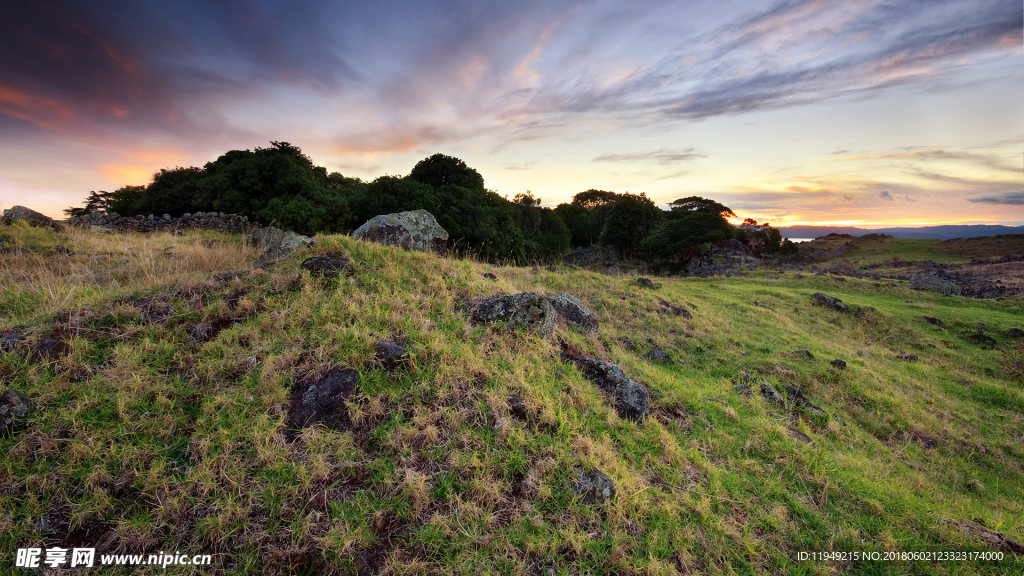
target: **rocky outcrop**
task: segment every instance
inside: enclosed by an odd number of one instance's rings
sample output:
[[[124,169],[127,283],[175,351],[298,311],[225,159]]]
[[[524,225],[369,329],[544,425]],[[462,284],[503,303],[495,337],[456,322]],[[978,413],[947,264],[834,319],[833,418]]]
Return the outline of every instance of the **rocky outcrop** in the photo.
[[[712,242],[708,254],[722,254],[728,256],[751,258],[756,257],[743,243],[736,239],[729,239]]]
[[[644,386],[627,377],[619,367],[576,353],[566,347],[561,352],[562,359],[576,365],[584,376],[604,392],[614,398],[615,408],[620,417],[636,421],[642,421],[648,414],[650,407],[650,395]]]
[[[156,231],[171,232],[200,229],[222,231],[220,232],[246,234],[259,226],[258,222],[250,222],[247,216],[217,212],[208,212],[186,213],[179,217],[173,217],[168,214],[157,216],[152,215],[123,217],[116,213],[93,212],[87,215],[70,218],[64,221],[68,225],[91,229],[98,232],[152,232]]]
[[[917,290],[924,290],[941,293],[944,296],[962,295],[962,288],[955,283],[941,278],[933,274],[916,278],[912,280],[911,288]],[[913,277],[918,275],[911,275]]]
[[[0,221],[4,224],[12,224],[18,221],[23,221],[34,227],[55,227],[56,223],[53,219],[23,206],[14,206],[11,208],[5,209],[0,217]]]
[[[272,226],[253,230],[250,240],[256,245],[265,249],[263,253],[257,260],[254,266],[258,268],[268,265],[283,258],[295,250],[301,248],[310,246],[314,243],[311,238],[297,234],[291,231],[283,231]]]
[[[839,299],[825,295],[824,293],[817,292],[812,295],[814,296],[816,305],[826,307],[839,312],[849,312],[849,307]]]
[[[352,233],[352,238],[425,252],[441,250],[449,236],[448,232],[439,224],[431,213],[425,210],[410,211],[376,216],[365,223]]]
[[[562,262],[567,265],[582,266],[596,265],[611,266],[615,266],[621,258],[621,252],[614,247],[590,246],[588,247],[578,247],[569,254],[563,258]]]
[[[483,299],[471,307],[470,314],[472,320],[478,324],[487,324],[501,321],[506,322],[510,330],[522,328],[546,338],[550,338],[553,334],[557,314],[551,303],[541,295],[530,292],[518,293]]]
[[[549,301],[559,317],[568,323],[576,326],[585,334],[592,336],[598,335],[599,322],[593,315],[590,309],[577,298],[563,291],[550,298]]]
[[[30,414],[33,408],[32,402],[28,396],[22,392],[15,390],[8,390],[0,396],[0,437],[13,431],[18,419],[24,418]]]

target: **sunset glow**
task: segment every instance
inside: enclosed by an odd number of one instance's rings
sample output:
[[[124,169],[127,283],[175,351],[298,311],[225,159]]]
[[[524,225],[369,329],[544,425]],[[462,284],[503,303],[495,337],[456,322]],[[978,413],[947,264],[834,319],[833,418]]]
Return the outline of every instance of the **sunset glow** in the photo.
[[[386,174],[407,175],[416,162],[436,152],[457,156],[483,174],[487,187],[509,197],[528,190],[552,206],[590,188],[646,194],[663,206],[679,197],[704,196],[728,205],[741,217],[779,225],[913,226],[958,223],[1024,224],[1024,62],[1021,3],[997,1],[823,3],[799,0],[784,2],[621,2],[445,3],[445,10],[416,3],[233,3],[229,9],[199,2],[57,5],[12,5],[0,29],[0,208],[19,203],[58,218],[66,206],[79,204],[88,192],[144,183],[160,168],[205,164],[228,150],[266,146],[271,140],[291,142],[328,170],[367,180]]]

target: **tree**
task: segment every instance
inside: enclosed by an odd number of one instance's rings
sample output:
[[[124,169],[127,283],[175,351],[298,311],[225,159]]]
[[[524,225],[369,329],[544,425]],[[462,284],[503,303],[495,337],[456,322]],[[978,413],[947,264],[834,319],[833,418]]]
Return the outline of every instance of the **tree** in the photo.
[[[484,181],[482,176],[475,170],[467,166],[465,162],[457,158],[438,153],[421,161],[415,165],[409,176],[414,180],[437,188],[447,185],[454,185],[475,190],[484,190]]]
[[[104,191],[91,191],[85,201],[84,207],[71,207],[64,209],[64,213],[70,217],[84,216],[95,212],[99,212],[103,213],[107,212],[113,197],[113,193]]]
[[[733,232],[731,226],[720,213],[705,211],[687,211],[686,213],[665,222],[660,226],[642,242],[641,248],[655,256],[672,259],[681,263],[685,263],[694,257],[707,251],[710,243],[730,238]]]
[[[541,206],[541,199],[533,197],[531,192],[516,194],[512,202],[513,210],[515,214],[515,223],[523,235],[525,252],[529,261],[549,261],[559,257],[569,249],[571,241],[571,233],[559,215],[553,210]]]
[[[593,210],[598,207],[614,203],[620,196],[614,192],[592,189],[576,194],[573,198],[571,203],[575,206],[579,206],[588,210]]]
[[[678,199],[669,204],[671,214],[670,218],[690,212],[700,212],[719,215],[726,217],[736,217],[736,214],[729,208],[715,201],[695,196]]]
[[[758,224],[757,220],[748,217],[736,229],[734,234],[735,238],[745,244],[757,257],[765,253],[779,253],[782,249],[782,236],[779,230],[771,227],[769,223]],[[787,245],[787,250],[792,250]]]
[[[663,218],[663,212],[643,192],[639,195],[625,193],[618,196],[613,204],[609,205],[607,217],[602,227],[599,239],[601,244],[616,244],[626,255],[654,230]]]

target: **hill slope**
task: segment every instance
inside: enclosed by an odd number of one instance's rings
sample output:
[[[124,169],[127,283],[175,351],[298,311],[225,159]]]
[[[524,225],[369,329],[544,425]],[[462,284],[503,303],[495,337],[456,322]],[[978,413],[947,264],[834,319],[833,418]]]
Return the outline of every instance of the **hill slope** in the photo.
[[[663,279],[658,290],[641,289],[633,279],[560,269],[498,268],[327,236],[268,271],[246,269],[256,256],[240,237],[214,234],[101,236],[78,230],[56,233],[12,225],[2,229],[0,335],[8,337],[0,363],[1,388],[27,392],[37,409],[19,430],[0,439],[0,552],[34,546],[96,546],[100,551],[213,553],[214,571],[228,573],[653,573],[907,573],[1020,574],[1021,560],[895,561],[800,560],[799,552],[989,551],[963,532],[980,525],[1024,541],[1023,349],[1007,330],[1023,327],[1021,302],[949,298],[831,276]],[[477,297],[528,291],[551,294],[564,290],[583,300],[601,321],[597,338],[560,324],[554,340],[470,322],[464,306]],[[652,413],[642,422],[625,421],[576,367],[560,360],[558,340],[618,366],[652,392]],[[294,398],[334,367],[358,370],[359,382],[331,429],[317,425],[291,434],[284,425]],[[333,280],[313,277],[298,267],[304,258],[334,250],[342,251],[354,262],[354,274]],[[761,380],[796,387],[826,414],[774,406],[758,395]],[[613,479],[616,493],[605,505],[581,504],[574,486],[593,469]],[[388,370],[373,360],[378,337],[406,343],[413,355],[406,365]],[[817,290],[842,299],[860,313],[841,313],[811,305]],[[649,360],[650,338],[673,359],[667,365]],[[693,318],[672,314],[662,301],[688,308]],[[739,378],[755,374],[750,397]]]

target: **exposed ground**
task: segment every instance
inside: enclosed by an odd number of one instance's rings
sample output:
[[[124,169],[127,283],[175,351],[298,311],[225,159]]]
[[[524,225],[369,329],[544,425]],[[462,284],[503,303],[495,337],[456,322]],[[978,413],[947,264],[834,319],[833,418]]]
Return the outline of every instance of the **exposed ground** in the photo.
[[[142,553],[172,550],[214,554],[217,573],[686,574],[1021,574],[1024,562],[1007,552],[1002,561],[889,561],[799,560],[799,552],[992,551],[992,532],[1024,541],[1024,345],[1008,331],[1024,328],[1024,302],[947,296],[859,278],[786,272],[771,280],[762,271],[739,278],[659,279],[660,289],[641,288],[633,278],[557,268],[499,268],[327,236],[267,271],[249,269],[257,254],[238,237],[213,233],[104,235],[74,229],[58,233],[18,225],[0,228],[0,357],[0,388],[28,393],[36,411],[0,441],[0,563],[20,547],[74,545]],[[565,290],[582,300],[601,321],[596,338],[559,324],[554,340],[469,322],[465,306],[476,297],[530,291],[552,294]],[[561,360],[559,338],[573,348],[614,364],[651,391],[652,413],[640,423],[624,419],[574,365]],[[312,382],[345,367],[359,371],[358,385],[332,423],[290,432],[286,424],[292,404]],[[342,251],[355,265],[351,276],[315,277],[299,267],[306,257]],[[616,493],[606,504],[582,504],[575,482],[595,469],[614,480]],[[825,412],[772,405],[758,393],[762,379],[781,390],[788,384]],[[412,352],[404,364],[388,368],[374,358],[378,338],[401,342]],[[840,298],[854,310],[843,313],[812,305],[816,291]],[[742,381],[747,372],[756,376],[749,397]],[[672,361],[648,353],[656,344]]]

